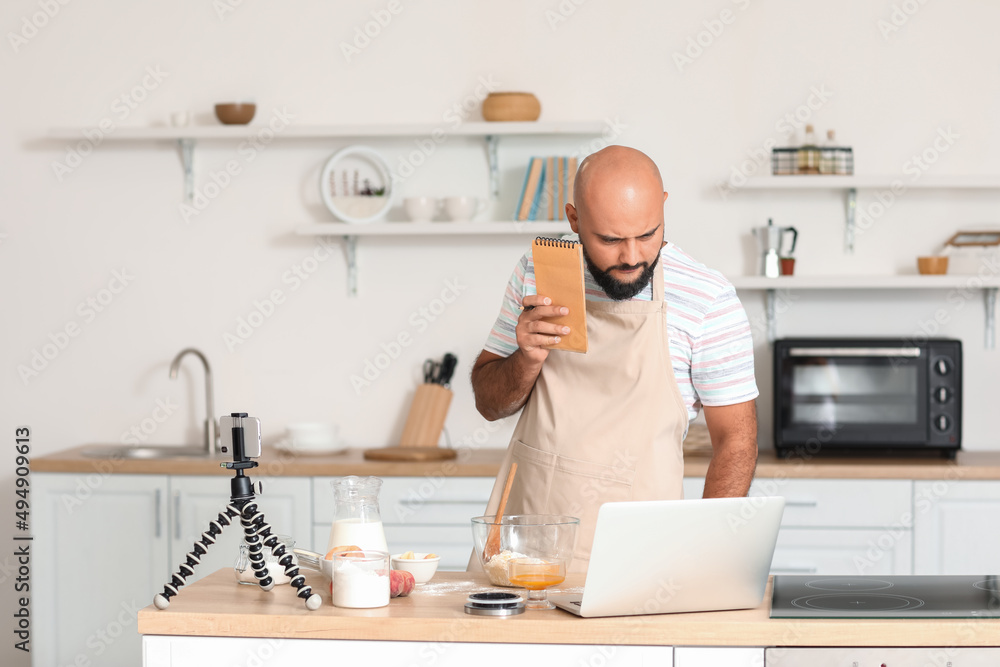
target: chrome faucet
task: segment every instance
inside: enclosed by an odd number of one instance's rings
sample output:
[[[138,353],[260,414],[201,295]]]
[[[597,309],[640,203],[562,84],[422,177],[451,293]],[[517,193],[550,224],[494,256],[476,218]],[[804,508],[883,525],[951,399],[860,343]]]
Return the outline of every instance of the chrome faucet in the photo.
[[[216,423],[214,416],[214,403],[212,377],[210,366],[208,361],[204,354],[195,348],[185,348],[177,354],[171,363],[169,373],[170,379],[176,379],[182,358],[189,353],[198,357],[201,361],[205,370],[206,418],[204,428],[204,442],[206,454],[213,455],[218,453],[218,437]]]

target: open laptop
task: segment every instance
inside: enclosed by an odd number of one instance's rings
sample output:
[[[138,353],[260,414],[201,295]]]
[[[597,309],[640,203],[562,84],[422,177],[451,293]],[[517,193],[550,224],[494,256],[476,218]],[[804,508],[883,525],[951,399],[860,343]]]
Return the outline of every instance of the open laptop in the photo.
[[[600,508],[583,594],[549,594],[549,598],[556,606],[583,617],[598,617],[753,608],[762,603],[785,502],[780,496],[661,501],[608,502]]]

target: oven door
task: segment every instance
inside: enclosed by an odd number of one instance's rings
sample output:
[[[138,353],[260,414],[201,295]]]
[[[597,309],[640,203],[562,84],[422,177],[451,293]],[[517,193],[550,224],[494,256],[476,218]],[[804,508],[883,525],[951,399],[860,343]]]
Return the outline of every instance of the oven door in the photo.
[[[779,341],[786,344],[776,348],[776,437],[779,447],[802,445],[880,446],[891,445],[919,446],[927,443],[929,425],[927,411],[928,363],[925,350],[919,346],[796,345],[797,341]]]

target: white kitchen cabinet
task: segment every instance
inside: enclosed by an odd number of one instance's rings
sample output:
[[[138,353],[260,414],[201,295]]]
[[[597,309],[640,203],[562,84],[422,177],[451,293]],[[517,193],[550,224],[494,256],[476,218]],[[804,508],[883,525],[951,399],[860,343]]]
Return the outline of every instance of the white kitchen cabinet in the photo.
[[[149,667],[218,667],[222,665],[293,665],[339,663],[361,663],[375,665],[433,665],[437,667],[509,667],[548,667],[555,665],[618,667],[672,667],[674,648],[667,646],[594,645],[442,642],[330,640],[269,638],[205,637],[149,635],[143,641],[144,666]],[[717,664],[721,667],[760,667],[760,663],[734,662]],[[462,619],[456,619],[456,627],[461,627]]]
[[[787,500],[782,519],[782,527],[818,528],[867,527],[888,528],[899,524],[912,514],[912,497],[913,483],[907,480],[808,479],[757,478],[752,482],[749,496],[782,496]],[[684,478],[684,490],[686,498],[701,498],[704,486],[704,478]]]
[[[912,573],[913,535],[912,530],[913,484],[910,480],[801,479],[758,478],[752,483],[749,496],[783,496],[786,502],[771,570],[773,574],[908,574]],[[704,478],[684,478],[684,490],[686,498],[701,498],[704,486]]]
[[[230,478],[213,476],[171,476],[170,481],[171,522],[170,529],[170,568],[173,573],[202,534],[224,509],[230,498]],[[297,541],[296,547],[306,545],[311,539],[312,516],[310,507],[311,479],[300,477],[256,477],[250,470],[250,477],[255,482],[260,481],[263,485],[263,493],[255,498],[273,534],[289,535]],[[221,568],[234,566],[243,536],[238,517],[228,526],[203,558],[193,577],[188,578],[189,583]]]
[[[473,547],[470,519],[485,512],[494,481],[492,477],[425,477],[384,477],[379,499],[380,511],[390,552],[397,553],[408,550],[434,552],[441,556],[440,570],[465,570]],[[335,509],[331,483],[336,477],[314,479],[313,506],[316,523],[313,532],[314,551],[325,552]]]
[[[1000,567],[1000,481],[916,481],[914,496],[914,510],[915,574],[996,574]]]
[[[36,527],[32,612],[35,628],[32,654],[35,665],[77,664],[77,658],[105,666],[131,666],[138,664],[141,646],[136,630],[136,610],[148,605],[168,580],[197,539],[229,501],[229,478],[216,476],[106,475],[95,473],[35,473],[32,477]],[[251,478],[263,481],[264,493],[257,499],[273,532],[308,541],[312,522],[310,506],[311,482],[309,478]],[[226,529],[198,567],[192,581],[218,569],[233,566],[242,534],[238,521]]]
[[[764,649],[755,647],[674,647],[673,667],[764,667]]]
[[[781,527],[771,567],[771,574],[876,575],[891,575],[910,574],[912,570],[912,530],[860,529],[856,528],[818,529],[788,528]]]
[[[35,518],[32,567],[31,616],[34,625],[31,646],[34,666],[91,664],[132,666],[138,663],[142,644],[136,626],[138,610],[150,603],[154,594],[162,588],[169,571],[168,510],[169,477],[161,475],[106,475],[94,473],[33,473],[31,495]]]

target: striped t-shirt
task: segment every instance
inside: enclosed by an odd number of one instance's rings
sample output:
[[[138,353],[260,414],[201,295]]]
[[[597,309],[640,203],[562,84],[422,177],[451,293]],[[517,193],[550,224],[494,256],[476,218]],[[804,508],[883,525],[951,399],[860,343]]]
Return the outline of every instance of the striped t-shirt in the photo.
[[[752,400],[759,395],[755,381],[752,337],[747,317],[732,285],[721,273],[706,267],[669,242],[661,251],[660,262],[664,271],[664,295],[667,302],[667,330],[674,374],[687,409],[689,421],[696,417],[701,406],[724,406]],[[500,313],[484,347],[487,351],[503,357],[510,356],[517,348],[515,329],[522,299],[536,293],[533,259],[529,248],[515,268],[506,290]],[[611,301],[585,265],[586,300]],[[652,300],[652,286],[648,285],[633,299],[648,301]]]

